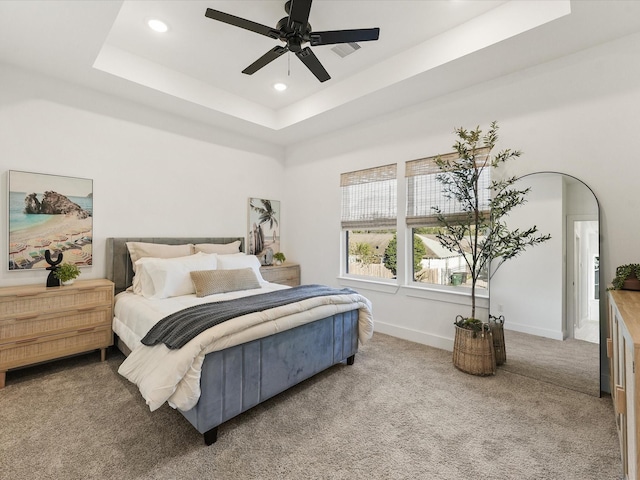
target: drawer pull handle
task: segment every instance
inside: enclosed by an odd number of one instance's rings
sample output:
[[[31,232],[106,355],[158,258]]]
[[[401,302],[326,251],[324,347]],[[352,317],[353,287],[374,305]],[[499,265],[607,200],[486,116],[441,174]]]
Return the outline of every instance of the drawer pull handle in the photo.
[[[19,344],[24,344],[34,342],[38,339],[36,338],[29,338],[31,339],[26,339],[17,341],[14,343]]]
[[[94,327],[90,327],[88,328],[80,329],[76,332],[80,333],[84,333],[92,331],[96,328]]]
[[[31,315],[27,315],[18,317],[16,317],[16,320],[20,321],[34,319],[39,317],[39,315],[35,314]]]
[[[607,338],[606,342],[607,358],[612,358],[613,352],[613,343],[611,338]]]
[[[81,312],[91,311],[96,309],[96,307],[85,307],[81,308],[76,309],[78,310],[76,311]]]

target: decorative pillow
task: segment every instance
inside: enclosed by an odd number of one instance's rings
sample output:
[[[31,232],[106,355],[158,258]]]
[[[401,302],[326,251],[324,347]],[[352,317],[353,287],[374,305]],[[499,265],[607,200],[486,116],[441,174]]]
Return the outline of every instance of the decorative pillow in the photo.
[[[232,254],[240,252],[240,240],[239,240],[226,244],[194,244],[195,252],[202,252],[210,254]]]
[[[162,258],[172,258],[192,255],[192,244],[177,245],[159,244],[140,242],[125,242],[129,251],[134,272],[136,272],[136,262],[140,259],[145,257]]]
[[[260,284],[252,268],[248,268],[227,270],[215,270],[191,271],[190,275],[195,289],[196,297],[202,297],[214,294],[253,289],[260,288]]]
[[[145,297],[153,299],[160,299],[196,293],[189,272],[196,270],[215,269],[217,264],[217,255],[200,253],[183,257],[161,259],[157,258],[144,258],[138,264],[141,268],[142,293]],[[147,278],[151,279],[154,288],[149,288]]]
[[[254,270],[256,277],[260,282],[265,282],[261,274],[260,269],[261,263],[255,255],[247,255],[243,253],[237,253],[239,254],[218,255],[218,264],[217,269],[222,270],[228,270],[245,268],[250,267]]]

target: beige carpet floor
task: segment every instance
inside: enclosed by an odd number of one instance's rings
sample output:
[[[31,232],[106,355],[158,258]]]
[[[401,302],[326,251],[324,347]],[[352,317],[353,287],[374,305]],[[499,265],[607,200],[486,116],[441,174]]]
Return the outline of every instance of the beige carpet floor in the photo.
[[[562,386],[595,396],[600,396],[600,353],[598,344],[576,339],[563,340],[556,340],[508,330],[504,330],[507,360],[502,368],[507,371]]]
[[[30,479],[340,479],[527,480],[604,480],[621,478],[621,463],[611,398],[599,398],[499,369],[494,377],[475,377],[457,371],[451,364],[451,353],[376,333],[373,340],[362,348],[353,366],[337,365],[221,426],[217,444],[205,447],[202,438],[178,412],[166,406],[150,413],[134,386],[116,373],[123,356],[114,352],[101,364],[96,353],[8,373],[6,389],[0,390],[0,477],[13,480]]]

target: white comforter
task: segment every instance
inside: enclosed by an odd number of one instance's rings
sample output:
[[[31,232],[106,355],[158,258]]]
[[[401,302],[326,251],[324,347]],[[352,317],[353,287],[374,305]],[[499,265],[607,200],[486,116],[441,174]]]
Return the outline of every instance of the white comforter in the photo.
[[[125,292],[116,296],[114,330],[132,351],[119,369],[119,373],[138,386],[151,411],[155,410],[167,401],[170,406],[186,411],[194,407],[200,397],[200,373],[205,354],[276,333],[335,314],[359,308],[359,342],[364,343],[373,335],[373,322],[371,304],[368,299],[358,294],[350,294],[318,297],[264,311],[241,316],[213,327],[200,334],[180,349],[170,350],[163,343],[149,348],[138,342],[153,324],[165,316],[193,304],[203,303],[203,299],[190,295],[162,300],[147,300],[139,295]],[[228,298],[279,289],[267,283],[262,289],[235,293]],[[207,300],[219,301],[221,296],[217,295]]]

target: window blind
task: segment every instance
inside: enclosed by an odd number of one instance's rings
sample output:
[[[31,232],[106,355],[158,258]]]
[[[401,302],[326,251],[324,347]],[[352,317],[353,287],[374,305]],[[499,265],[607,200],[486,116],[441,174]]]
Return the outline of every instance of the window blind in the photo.
[[[389,227],[395,227],[397,215],[397,164],[383,166],[341,174],[342,213],[341,218],[342,229],[355,229]]]
[[[442,182],[438,180],[437,175],[448,175],[442,171],[434,161],[439,157],[435,156],[410,161],[406,163],[405,173],[407,194],[407,210],[406,220],[408,226],[421,226],[440,225],[433,207],[439,207],[444,216],[452,218],[467,211],[462,204],[454,198],[447,198]],[[478,192],[480,209],[488,212],[490,208],[490,185],[491,179],[490,172],[491,168],[488,164],[481,170],[478,185]],[[488,147],[476,150],[475,161],[477,166],[483,166],[489,154]],[[448,160],[454,162],[459,159],[458,152],[438,156],[446,161]]]

